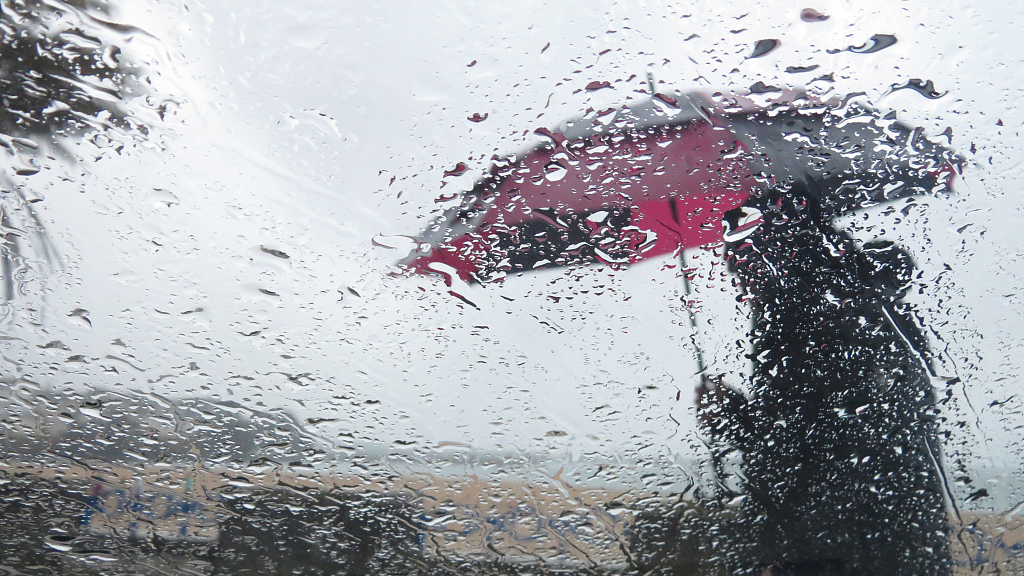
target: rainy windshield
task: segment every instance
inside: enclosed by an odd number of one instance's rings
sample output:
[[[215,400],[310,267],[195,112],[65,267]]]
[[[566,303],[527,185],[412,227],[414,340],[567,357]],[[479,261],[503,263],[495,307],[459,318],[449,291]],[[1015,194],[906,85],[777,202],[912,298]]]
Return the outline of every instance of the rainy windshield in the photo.
[[[654,3],[368,3],[111,0],[0,0],[0,471],[0,571],[11,574],[384,574],[939,575],[1024,572],[1024,500],[1019,432],[1024,263],[1012,234],[1024,217],[1014,183],[1024,159],[1013,75],[1021,50],[1021,9],[992,3]]]

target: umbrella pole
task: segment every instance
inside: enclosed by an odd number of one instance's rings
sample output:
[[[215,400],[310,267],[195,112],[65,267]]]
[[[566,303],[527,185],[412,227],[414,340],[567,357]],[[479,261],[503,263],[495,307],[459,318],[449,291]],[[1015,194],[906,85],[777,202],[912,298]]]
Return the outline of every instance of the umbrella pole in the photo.
[[[698,325],[696,315],[693,309],[688,303],[692,294],[692,289],[687,272],[688,266],[686,258],[685,247],[680,250],[680,264],[682,272],[685,296],[687,301],[686,307],[692,331],[691,336],[691,341],[696,352],[696,357],[698,365],[698,374],[700,374],[703,382],[706,378],[706,366],[701,346],[697,341],[697,333]]]

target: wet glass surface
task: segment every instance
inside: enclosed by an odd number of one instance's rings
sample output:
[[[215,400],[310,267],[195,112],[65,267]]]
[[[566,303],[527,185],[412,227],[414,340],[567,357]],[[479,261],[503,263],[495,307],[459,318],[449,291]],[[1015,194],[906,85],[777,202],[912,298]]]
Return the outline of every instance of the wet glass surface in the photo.
[[[0,491],[0,569],[9,574],[1024,574],[1020,382],[1023,259],[1015,235],[1024,213],[1016,186],[1023,157],[1017,79],[1023,11],[994,3],[820,3],[804,8],[778,3],[390,3],[1,0],[0,151]]]

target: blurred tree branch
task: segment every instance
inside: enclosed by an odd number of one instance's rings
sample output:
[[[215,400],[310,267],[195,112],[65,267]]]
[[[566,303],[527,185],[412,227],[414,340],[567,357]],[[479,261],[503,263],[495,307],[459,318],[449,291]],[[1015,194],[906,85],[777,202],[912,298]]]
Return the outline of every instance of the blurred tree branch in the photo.
[[[144,139],[148,133],[146,125],[134,117],[125,103],[151,92],[142,67],[125,59],[120,45],[139,30],[111,22],[112,6],[107,0],[0,0],[0,134],[0,145],[8,152],[0,183],[0,271],[4,301],[11,301],[23,291],[26,279],[43,276],[58,263],[57,254],[32,204],[40,197],[28,195],[15,177],[30,176],[40,171],[39,157],[48,154],[74,161],[65,143],[92,133],[114,131]],[[155,110],[163,118],[163,104]]]

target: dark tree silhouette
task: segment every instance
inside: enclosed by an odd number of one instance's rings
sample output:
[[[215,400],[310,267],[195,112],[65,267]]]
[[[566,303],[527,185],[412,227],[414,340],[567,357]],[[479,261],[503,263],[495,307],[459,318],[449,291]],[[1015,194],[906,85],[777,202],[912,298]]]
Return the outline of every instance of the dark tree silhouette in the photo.
[[[123,105],[126,98],[142,90],[137,67],[122,60],[120,47],[113,43],[130,28],[108,22],[110,4],[102,0],[80,0],[45,2],[38,0],[3,1],[0,23],[4,51],[0,63],[0,89],[4,105],[0,113],[0,127],[9,150],[12,145],[35,146],[24,139],[41,140],[58,147],[60,137],[79,135],[86,131],[111,127],[132,128],[134,123]]]
[[[52,267],[57,261],[56,255],[32,203],[35,199],[17,181],[16,177],[33,175],[40,170],[39,158],[48,155],[70,159],[65,143],[70,138],[111,130],[145,137],[145,126],[133,118],[125,104],[133,96],[144,94],[147,86],[138,66],[126,61],[118,44],[135,29],[110,22],[111,5],[104,0],[3,0],[0,4],[0,34],[2,38],[0,57],[0,144],[8,151],[0,182],[0,271],[4,300],[12,300],[18,293],[22,278],[32,274],[29,253],[34,251],[36,264]]]

